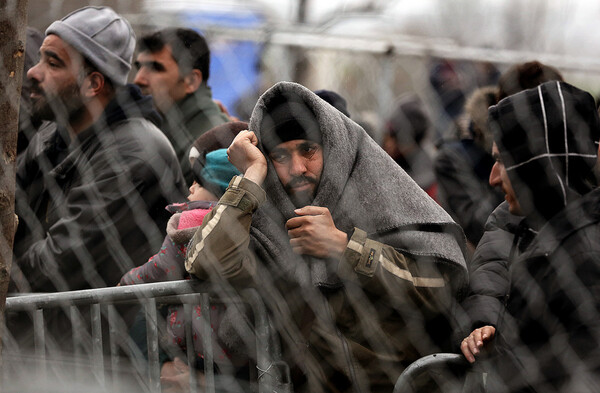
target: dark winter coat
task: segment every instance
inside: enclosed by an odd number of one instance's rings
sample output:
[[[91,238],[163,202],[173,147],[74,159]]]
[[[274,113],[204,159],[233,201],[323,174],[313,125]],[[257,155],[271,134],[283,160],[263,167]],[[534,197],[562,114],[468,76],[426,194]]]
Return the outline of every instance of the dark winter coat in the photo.
[[[476,249],[469,266],[470,281],[468,297],[461,303],[469,318],[469,320],[464,327],[463,337],[474,329],[487,325],[497,326],[498,320],[504,308],[504,302],[509,290],[509,283],[508,272],[510,257],[510,253],[518,226],[523,217],[511,214],[508,209],[508,205],[505,201],[497,207],[490,215],[485,225],[485,231]]]
[[[125,272],[147,260],[160,246],[169,215],[163,208],[170,203],[184,199],[185,187],[181,170],[172,147],[166,137],[148,118],[158,122],[159,116],[152,108],[150,97],[142,97],[137,87],[131,86],[118,92],[117,97],[108,104],[101,119],[71,141],[66,131],[50,123],[37,134],[18,161],[16,211],[21,221],[15,241],[15,266],[13,278],[20,291],[63,291],[116,285]]]
[[[509,179],[525,218],[519,223],[513,258],[509,268],[509,293],[505,301],[506,310],[497,327],[499,356],[497,369],[504,384],[511,392],[531,391],[544,392],[597,392],[600,387],[600,251],[600,190],[593,190],[592,169],[596,162],[597,141],[600,137],[600,125],[593,98],[588,94],[566,83],[549,82],[509,97],[490,109],[490,125]]]
[[[512,391],[563,392],[597,392],[600,387],[600,244],[600,189],[596,189],[571,203],[542,227],[536,237],[526,249],[512,264],[510,271],[510,292],[506,304],[506,315],[498,326],[500,334],[499,346],[503,359],[497,367],[502,378]]]

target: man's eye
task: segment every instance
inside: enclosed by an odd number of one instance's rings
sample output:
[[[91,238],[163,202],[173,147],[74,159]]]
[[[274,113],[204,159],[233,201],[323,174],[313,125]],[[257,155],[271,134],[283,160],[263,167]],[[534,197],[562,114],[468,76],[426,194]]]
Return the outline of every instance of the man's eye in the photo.
[[[154,71],[160,72],[165,70],[162,64],[157,62],[153,62],[150,64],[150,68]]]
[[[289,158],[290,157],[286,154],[282,153],[271,153],[270,156],[271,160],[278,163],[282,163],[286,162]]]
[[[310,158],[317,152],[318,148],[317,146],[304,146],[302,149],[302,153],[305,157]]]

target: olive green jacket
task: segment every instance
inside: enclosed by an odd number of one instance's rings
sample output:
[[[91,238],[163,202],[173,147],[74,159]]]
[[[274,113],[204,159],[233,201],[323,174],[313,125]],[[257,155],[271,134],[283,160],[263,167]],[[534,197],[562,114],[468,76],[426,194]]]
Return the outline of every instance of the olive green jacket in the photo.
[[[194,141],[204,133],[214,127],[229,121],[229,118],[223,113],[220,110],[213,100],[210,87],[202,84],[195,93],[188,95],[180,101],[175,104],[165,115],[165,120],[162,127],[162,130],[170,141],[174,148],[182,169],[185,180],[189,187],[193,180],[189,159],[189,151]]]
[[[443,350],[433,336],[449,334],[448,325],[440,315],[450,311],[452,300],[452,291],[448,282],[450,276],[430,263],[419,263],[391,247],[368,238],[366,232],[356,227],[341,258],[334,270],[343,282],[343,287],[328,289],[300,286],[261,261],[254,251],[251,229],[253,212],[265,201],[265,192],[260,186],[240,176],[235,176],[216,207],[210,212],[188,246],[186,270],[203,280],[210,280],[216,277],[225,278],[235,288],[253,287],[257,289],[273,315],[284,345],[285,360],[299,376],[294,377],[295,391],[328,392],[344,391],[391,392],[397,378],[406,366],[424,354]]]

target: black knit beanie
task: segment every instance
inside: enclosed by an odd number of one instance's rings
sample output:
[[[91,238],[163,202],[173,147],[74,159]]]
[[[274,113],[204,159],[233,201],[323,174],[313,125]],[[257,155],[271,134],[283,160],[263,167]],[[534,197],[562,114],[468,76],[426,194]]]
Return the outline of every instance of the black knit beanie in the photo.
[[[280,144],[288,141],[301,139],[321,143],[321,134],[319,124],[315,115],[311,109],[299,96],[289,94],[275,97],[266,104],[265,116],[261,125],[261,141],[267,153]]]

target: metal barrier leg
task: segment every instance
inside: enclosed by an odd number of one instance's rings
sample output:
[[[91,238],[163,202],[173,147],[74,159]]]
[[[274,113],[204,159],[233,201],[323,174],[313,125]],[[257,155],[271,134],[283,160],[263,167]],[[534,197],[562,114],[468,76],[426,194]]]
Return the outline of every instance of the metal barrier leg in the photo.
[[[189,377],[190,391],[192,393],[197,393],[197,383],[195,369],[195,352],[193,343],[192,326],[194,316],[193,315],[193,309],[192,304],[186,303],[183,305],[184,313],[184,321],[186,341],[186,352],[188,363],[190,370],[190,379]]]
[[[108,305],[107,308],[108,315],[109,333],[110,348],[111,370],[112,383],[113,391],[117,392],[119,389],[119,383],[120,361],[118,349],[119,339],[117,324],[117,320],[119,317],[114,305]]]
[[[288,391],[291,387],[289,371],[289,367],[286,363],[281,361],[279,350],[279,346],[274,343],[276,343],[267,314],[266,307],[256,290],[243,290],[244,299],[248,301],[252,308],[254,315],[257,352],[258,385],[260,393],[276,391]]]
[[[204,351],[204,363],[205,385],[215,387],[214,370],[214,361],[212,341],[212,333],[210,312],[209,295],[205,293],[201,295],[201,302],[202,340]]]
[[[44,381],[47,380],[47,376],[45,342],[44,320],[44,316],[43,309],[38,309],[34,311],[33,319],[34,327],[34,336],[35,350],[37,361],[39,362],[37,366],[38,367],[38,371],[37,375],[39,375],[40,379]]]
[[[144,303],[144,307],[146,316],[147,332],[148,357],[149,369],[149,381],[150,391],[154,393],[161,393],[160,376],[160,370],[158,346],[158,326],[156,302],[154,298],[150,298]]]
[[[97,381],[99,382],[100,386],[105,387],[105,381],[104,360],[103,351],[103,345],[101,321],[101,308],[100,304],[93,304],[91,307],[92,335],[92,345],[93,361],[94,367],[93,372]]]
[[[73,340],[73,345],[74,357],[76,361],[74,365],[74,370],[75,378],[79,381],[82,377],[82,370],[78,361],[78,360],[82,358],[82,353],[81,348],[83,344],[83,340],[82,335],[83,325],[81,320],[79,317],[79,312],[76,306],[70,306],[69,309],[70,315],[69,315],[72,328]]]

